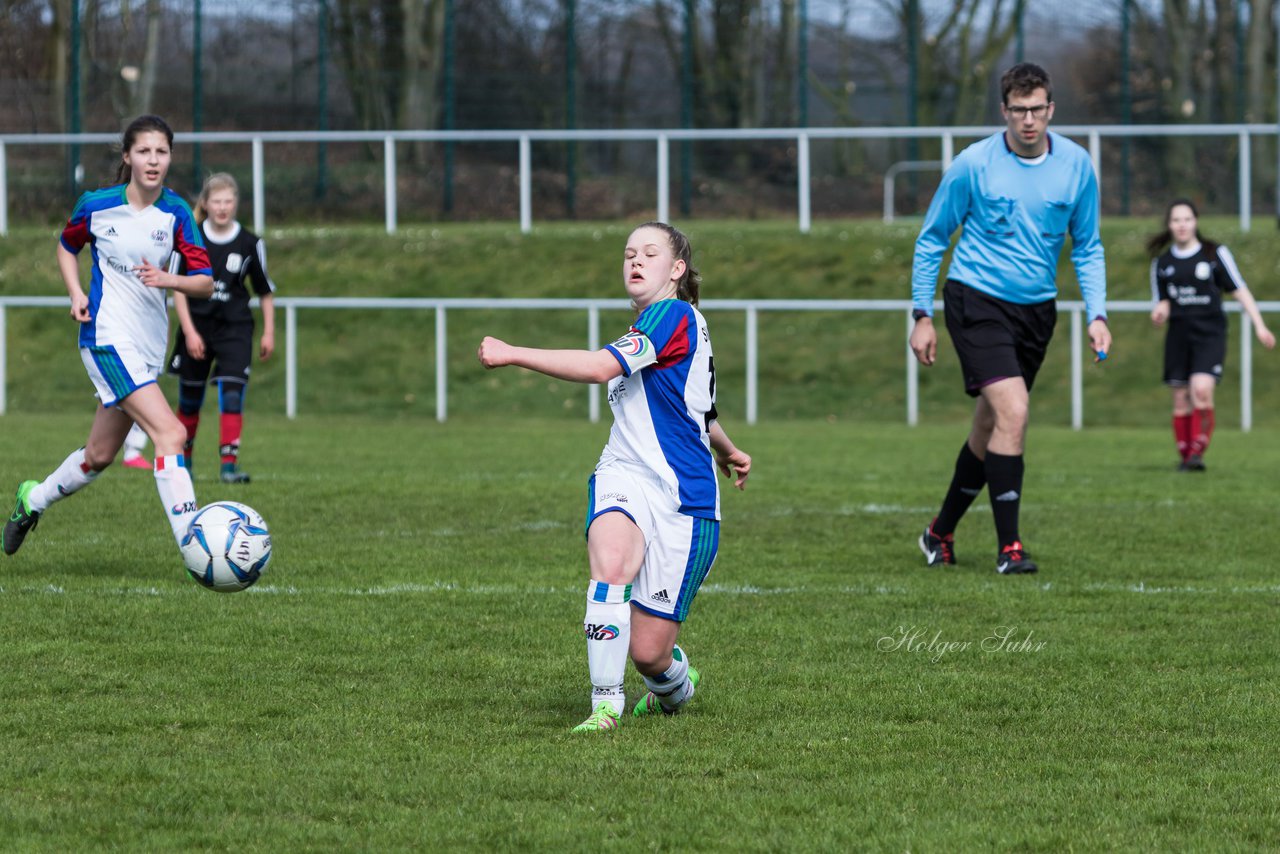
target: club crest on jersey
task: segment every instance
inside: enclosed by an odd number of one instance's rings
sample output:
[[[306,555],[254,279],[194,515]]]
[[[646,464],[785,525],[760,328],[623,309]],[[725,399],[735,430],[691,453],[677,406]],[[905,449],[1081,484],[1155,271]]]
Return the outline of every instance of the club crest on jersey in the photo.
[[[1211,268],[1208,262],[1201,261],[1196,264],[1194,276],[1201,281],[1207,281],[1211,276]]]
[[[644,353],[650,345],[647,336],[639,332],[631,332],[614,342],[612,346],[624,356],[631,357],[637,357]]]
[[[240,272],[243,262],[243,256],[235,252],[228,254],[225,264],[227,271],[234,274]]]
[[[163,229],[156,229],[150,235],[152,240],[158,245],[165,245],[169,242],[170,233]]]

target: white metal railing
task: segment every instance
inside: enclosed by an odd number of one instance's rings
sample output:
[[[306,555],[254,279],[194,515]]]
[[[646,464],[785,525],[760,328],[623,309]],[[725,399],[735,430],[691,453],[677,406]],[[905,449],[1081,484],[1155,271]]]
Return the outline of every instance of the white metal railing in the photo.
[[[448,383],[447,312],[455,310],[567,310],[587,312],[586,348],[593,350],[600,348],[600,311],[630,309],[629,301],[620,299],[382,298],[282,297],[274,302],[285,314],[285,357],[286,415],[291,419],[297,416],[298,363],[297,346],[299,310],[423,310],[435,312],[435,364],[436,419],[445,422],[448,415]],[[910,300],[708,300],[699,305],[704,312],[740,311],[745,313],[745,418],[748,424],[757,423],[759,407],[759,317],[762,312],[899,312],[906,317],[904,345],[913,325]],[[1083,301],[1058,301],[1058,310],[1070,315],[1071,427],[1080,431],[1084,424],[1083,373],[1086,358]],[[1252,323],[1236,302],[1223,306],[1228,312],[1240,314],[1241,430],[1248,433],[1253,421]],[[66,297],[0,297],[0,416],[7,411],[6,335],[8,307],[67,308]],[[919,421],[919,366],[909,347],[905,345],[906,423],[914,427]],[[1152,304],[1142,301],[1116,301],[1107,303],[1108,313],[1148,313]],[[588,385],[588,416],[592,423],[600,419],[600,385]],[[1280,301],[1258,303],[1263,312],[1280,312]],[[943,304],[937,300],[934,312],[940,312]]]
[[[269,143],[381,143],[383,148],[385,226],[388,234],[397,229],[396,144],[406,142],[515,143],[519,177],[519,224],[523,234],[532,231],[532,144],[580,141],[653,142],[656,148],[656,219],[669,222],[670,143],[685,141],[790,141],[796,146],[797,178],[797,220],[800,233],[811,231],[810,193],[811,183],[810,145],[813,140],[939,139],[943,170],[951,164],[957,139],[981,138],[996,131],[993,126],[962,126],[958,127],[857,127],[728,129],[540,130],[445,131],[286,131],[178,133],[175,140],[182,143],[243,143],[251,146],[254,230],[261,233],[265,230],[265,145]],[[1101,184],[1101,139],[1107,138],[1180,137],[1234,137],[1239,141],[1237,163],[1240,228],[1246,232],[1251,228],[1252,176],[1250,145],[1254,137],[1277,136],[1277,124],[1122,125],[1054,125],[1055,132],[1085,140]],[[85,133],[81,134],[0,134],[0,237],[8,233],[8,202],[6,145],[117,144],[117,134]]]
[[[929,160],[925,161],[900,161],[893,164],[886,170],[883,181],[883,222],[892,223],[895,218],[895,188],[897,175],[903,172],[938,170],[944,166],[941,160]]]

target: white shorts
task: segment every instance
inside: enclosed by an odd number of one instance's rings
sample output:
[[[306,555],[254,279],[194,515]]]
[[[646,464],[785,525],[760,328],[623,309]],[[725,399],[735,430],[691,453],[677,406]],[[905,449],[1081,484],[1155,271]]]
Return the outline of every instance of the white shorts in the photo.
[[[717,520],[690,516],[678,512],[678,500],[658,478],[627,470],[612,468],[596,472],[589,480],[586,528],[600,515],[615,511],[624,513],[640,528],[645,540],[645,555],[639,573],[632,586],[631,604],[656,616],[679,622],[686,620],[691,603],[714,563],[718,550],[719,524]]]
[[[155,382],[161,371],[161,365],[148,365],[130,344],[80,347],[81,358],[97,391],[97,396],[105,407],[111,407],[141,387]]]

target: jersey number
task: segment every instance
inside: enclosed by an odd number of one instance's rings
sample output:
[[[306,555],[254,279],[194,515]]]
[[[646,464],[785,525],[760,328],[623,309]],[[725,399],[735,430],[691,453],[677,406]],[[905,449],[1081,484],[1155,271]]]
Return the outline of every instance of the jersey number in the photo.
[[[709,392],[711,403],[710,408],[704,416],[704,430],[709,433],[711,423],[719,417],[715,405],[715,389],[716,381],[713,357],[709,357],[708,364],[708,368],[710,376],[709,383]]]

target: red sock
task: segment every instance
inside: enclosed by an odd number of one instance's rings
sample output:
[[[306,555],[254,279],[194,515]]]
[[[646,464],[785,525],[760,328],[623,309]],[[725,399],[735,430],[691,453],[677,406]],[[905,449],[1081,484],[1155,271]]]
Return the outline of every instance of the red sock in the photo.
[[[221,434],[220,453],[222,464],[230,463],[234,464],[237,460],[242,428],[242,413],[221,413]]]
[[[1190,448],[1192,433],[1192,415],[1190,413],[1181,415],[1172,415],[1172,421],[1177,450],[1184,462],[1190,454]]]
[[[1190,454],[1203,455],[1209,445],[1215,424],[1214,409],[1210,408],[1193,410],[1192,419],[1192,435],[1190,447]]]
[[[179,420],[183,425],[186,431],[186,440],[184,444],[184,455],[189,457],[192,450],[198,427],[200,418],[199,411],[189,414],[178,410],[177,415]]]

